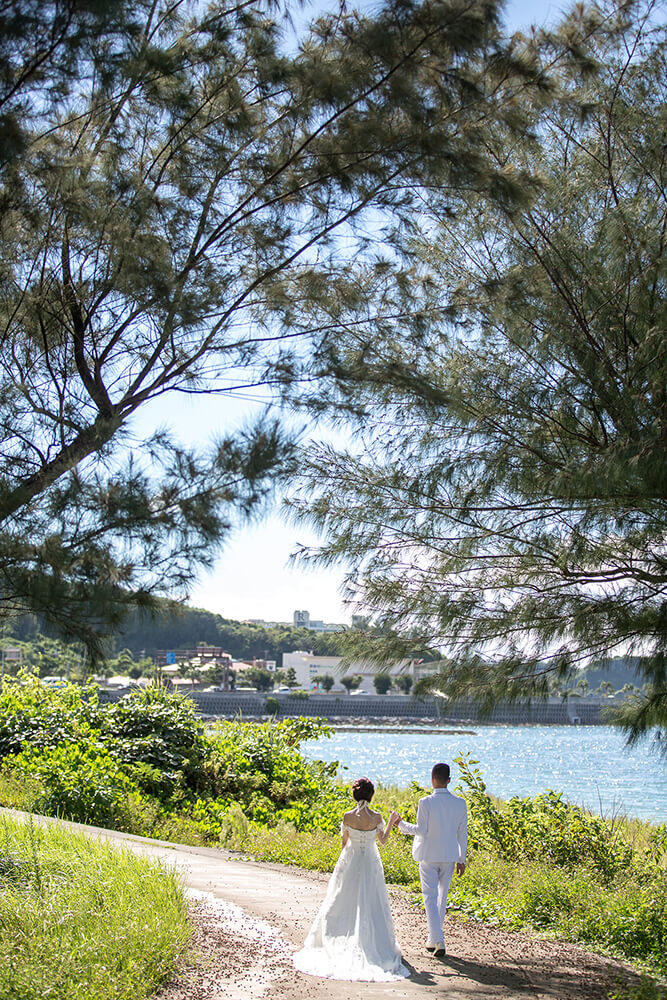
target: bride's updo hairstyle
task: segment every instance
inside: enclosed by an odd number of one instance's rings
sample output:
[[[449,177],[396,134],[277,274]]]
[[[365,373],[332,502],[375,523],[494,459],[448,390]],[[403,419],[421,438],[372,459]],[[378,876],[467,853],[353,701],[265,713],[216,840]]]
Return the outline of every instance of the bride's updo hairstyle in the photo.
[[[352,789],[353,798],[357,801],[363,801],[370,802],[374,794],[374,784],[366,777],[360,777],[353,782]]]

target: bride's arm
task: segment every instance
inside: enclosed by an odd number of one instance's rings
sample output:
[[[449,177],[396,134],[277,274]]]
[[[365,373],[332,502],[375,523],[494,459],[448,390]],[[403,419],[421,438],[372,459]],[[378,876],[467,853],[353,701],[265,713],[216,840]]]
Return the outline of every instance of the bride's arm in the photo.
[[[388,823],[382,830],[378,829],[376,835],[377,839],[381,845],[385,845],[388,839],[392,829],[394,823],[391,816]]]

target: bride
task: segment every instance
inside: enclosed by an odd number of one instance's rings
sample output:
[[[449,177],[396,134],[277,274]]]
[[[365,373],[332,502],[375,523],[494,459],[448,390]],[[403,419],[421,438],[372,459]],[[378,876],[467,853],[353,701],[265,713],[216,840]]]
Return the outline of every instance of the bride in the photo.
[[[386,844],[393,824],[391,820],[385,830],[381,814],[368,808],[375,789],[369,778],[362,777],[353,782],[352,793],[357,803],[356,808],[344,814],[341,826],[342,850],[329,882],[326,895],[302,949],[293,956],[294,966],[301,972],[332,979],[354,981],[393,981],[409,976],[411,972],[402,964],[401,954],[396,941],[382,864],[375,840]]]

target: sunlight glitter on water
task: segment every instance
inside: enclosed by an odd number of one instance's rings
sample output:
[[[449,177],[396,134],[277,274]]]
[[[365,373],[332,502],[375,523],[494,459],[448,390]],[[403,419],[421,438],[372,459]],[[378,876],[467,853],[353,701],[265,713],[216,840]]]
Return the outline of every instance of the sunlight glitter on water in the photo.
[[[307,757],[341,762],[340,776],[345,780],[364,773],[381,784],[407,786],[412,780],[429,787],[431,765],[438,760],[450,761],[461,753],[471,753],[479,762],[489,792],[505,799],[515,796],[534,795],[549,788],[562,792],[564,798],[607,816],[621,814],[659,822],[667,822],[667,760],[648,745],[627,751],[620,733],[611,727],[539,726],[479,726],[475,735],[426,733],[407,728],[402,732],[336,732],[329,740],[307,741],[301,748]]]

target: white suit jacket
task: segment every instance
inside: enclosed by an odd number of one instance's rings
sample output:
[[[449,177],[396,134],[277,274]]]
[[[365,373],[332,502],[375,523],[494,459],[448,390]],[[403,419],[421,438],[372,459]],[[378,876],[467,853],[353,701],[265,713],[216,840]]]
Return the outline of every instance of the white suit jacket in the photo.
[[[467,846],[467,809],[465,800],[452,794],[447,788],[438,788],[430,795],[419,800],[416,823],[412,824],[402,821],[398,824],[400,832],[415,836],[412,851],[413,857],[418,862],[465,862]]]

